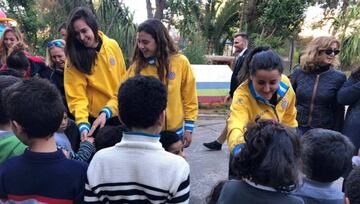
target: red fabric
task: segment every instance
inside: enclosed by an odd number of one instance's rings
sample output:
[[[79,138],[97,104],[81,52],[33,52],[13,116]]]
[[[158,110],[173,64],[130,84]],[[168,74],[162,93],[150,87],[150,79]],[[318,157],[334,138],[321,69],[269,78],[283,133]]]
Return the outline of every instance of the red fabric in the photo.
[[[8,198],[8,200],[15,201],[15,203],[20,202],[18,203],[23,202],[29,200],[35,200],[39,202],[45,203],[58,204],[73,204],[73,202],[72,200],[62,199],[51,198],[38,195],[9,195]]]

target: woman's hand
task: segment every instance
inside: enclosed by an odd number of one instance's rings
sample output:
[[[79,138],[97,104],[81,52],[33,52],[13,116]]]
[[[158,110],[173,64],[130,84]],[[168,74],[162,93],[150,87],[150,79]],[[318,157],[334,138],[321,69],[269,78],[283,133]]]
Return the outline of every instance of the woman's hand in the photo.
[[[104,127],[104,126],[106,122],[106,114],[103,112],[102,112],[93,123],[91,128],[90,131],[87,136],[93,136],[93,134],[98,127],[100,128]]]
[[[192,141],[192,132],[188,131],[185,131],[183,136],[184,146],[185,148],[189,147]]]

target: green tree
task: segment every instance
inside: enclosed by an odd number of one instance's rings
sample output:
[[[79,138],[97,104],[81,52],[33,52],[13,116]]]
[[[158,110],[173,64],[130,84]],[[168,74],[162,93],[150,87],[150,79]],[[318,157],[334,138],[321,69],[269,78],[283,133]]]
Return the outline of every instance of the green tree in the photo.
[[[341,11],[338,16],[334,19],[333,26],[335,32],[343,43],[341,54],[340,56],[343,68],[348,69],[353,66],[359,66],[355,64],[358,63],[360,59],[360,27],[357,25],[360,20],[360,2],[354,4],[350,4],[346,9]]]
[[[169,0],[165,12],[167,12],[166,17],[175,15],[179,17],[177,21],[171,18],[170,22],[174,23],[176,27],[180,30],[181,35],[188,37],[192,40],[193,35],[191,35],[196,30],[207,40],[208,46],[208,52],[210,53],[214,52],[218,54],[222,54],[226,39],[231,39],[236,30],[232,29],[233,27],[237,25],[239,20],[240,0],[229,0],[225,1],[213,0],[208,0],[204,3],[199,0]]]

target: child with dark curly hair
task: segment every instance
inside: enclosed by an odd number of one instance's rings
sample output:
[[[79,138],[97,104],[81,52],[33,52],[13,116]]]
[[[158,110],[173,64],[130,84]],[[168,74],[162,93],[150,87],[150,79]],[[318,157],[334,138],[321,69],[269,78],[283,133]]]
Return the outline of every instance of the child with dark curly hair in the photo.
[[[232,204],[236,203],[249,204],[255,203],[260,204],[276,203],[277,204],[297,204],[304,203],[302,199],[288,194],[298,186],[300,153],[300,142],[295,132],[291,129],[271,120],[259,121],[254,124],[249,124],[244,135],[245,143],[241,151],[235,157],[231,166],[232,170],[236,175],[236,180],[232,180],[224,182],[217,204]]]

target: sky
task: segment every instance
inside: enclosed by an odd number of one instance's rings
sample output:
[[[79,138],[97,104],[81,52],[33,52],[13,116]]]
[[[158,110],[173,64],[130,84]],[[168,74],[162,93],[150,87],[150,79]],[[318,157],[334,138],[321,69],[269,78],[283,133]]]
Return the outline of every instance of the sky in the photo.
[[[124,4],[128,6],[132,12],[133,10],[134,12],[134,22],[137,24],[139,24],[147,19],[146,2],[146,0],[123,0]],[[154,4],[154,0],[150,0],[152,1],[152,4]]]

